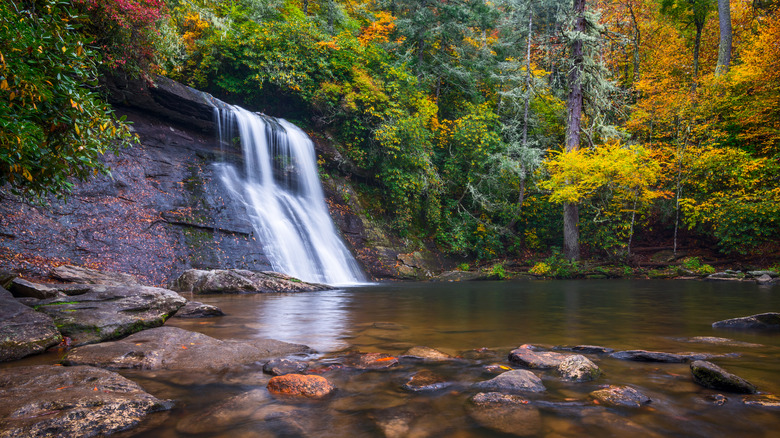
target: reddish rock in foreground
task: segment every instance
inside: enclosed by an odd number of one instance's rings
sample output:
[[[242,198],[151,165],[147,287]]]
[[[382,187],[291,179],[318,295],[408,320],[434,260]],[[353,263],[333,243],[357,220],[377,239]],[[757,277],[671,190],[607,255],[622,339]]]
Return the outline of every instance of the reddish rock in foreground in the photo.
[[[328,380],[321,376],[315,375],[289,374],[280,376],[276,376],[270,379],[267,386],[268,390],[274,394],[281,395],[300,396],[314,398],[324,397],[334,391],[335,389]]]

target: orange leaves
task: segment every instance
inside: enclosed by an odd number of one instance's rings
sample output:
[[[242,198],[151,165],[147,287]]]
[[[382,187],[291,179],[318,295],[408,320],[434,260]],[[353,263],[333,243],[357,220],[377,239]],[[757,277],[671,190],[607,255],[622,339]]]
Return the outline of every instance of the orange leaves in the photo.
[[[386,12],[378,12],[376,15],[376,20],[372,22],[361,30],[361,33],[358,39],[363,46],[367,45],[372,42],[389,42],[388,36],[395,30],[395,17]]]

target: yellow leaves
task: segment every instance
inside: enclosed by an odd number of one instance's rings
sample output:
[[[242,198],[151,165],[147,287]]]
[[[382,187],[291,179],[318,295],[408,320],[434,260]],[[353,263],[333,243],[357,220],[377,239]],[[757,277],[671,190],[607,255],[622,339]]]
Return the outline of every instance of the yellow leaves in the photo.
[[[9,88],[9,86],[7,80],[3,79],[1,83],[0,81],[0,90],[8,90]]]

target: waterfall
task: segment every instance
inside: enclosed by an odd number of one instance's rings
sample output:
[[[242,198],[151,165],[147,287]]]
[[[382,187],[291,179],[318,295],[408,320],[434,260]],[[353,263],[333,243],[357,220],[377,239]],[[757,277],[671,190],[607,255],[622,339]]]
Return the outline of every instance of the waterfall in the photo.
[[[218,108],[217,122],[221,144],[225,147],[238,135],[243,153],[244,169],[243,175],[233,166],[224,163],[220,164],[220,176],[228,191],[245,207],[253,227],[274,270],[306,281],[338,285],[347,285],[365,282],[365,278],[358,264],[341,239],[330,217],[319,178],[313,143],[304,132],[287,121],[258,115],[239,107]]]

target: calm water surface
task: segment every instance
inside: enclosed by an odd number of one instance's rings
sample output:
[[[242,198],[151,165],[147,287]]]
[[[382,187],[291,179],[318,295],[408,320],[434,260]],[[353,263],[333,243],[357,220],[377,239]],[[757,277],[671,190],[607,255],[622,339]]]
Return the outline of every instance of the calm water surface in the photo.
[[[413,345],[422,345],[471,359],[436,364],[404,361],[397,367],[379,371],[332,370],[323,373],[339,390],[326,400],[305,402],[276,399],[264,389],[270,376],[264,375],[259,364],[211,374],[130,371],[121,372],[158,397],[177,400],[174,410],[154,417],[146,427],[127,436],[137,437],[496,437],[507,436],[478,424],[467,415],[468,398],[477,392],[470,385],[491,377],[481,367],[492,362],[507,365],[507,351],[525,343],[547,346],[590,344],[619,349],[643,349],[672,352],[740,353],[738,357],[713,359],[717,364],[757,385],[762,392],[780,394],[780,334],[713,330],[710,324],[716,320],[780,310],[780,287],[760,287],[754,284],[668,281],[529,281],[505,282],[384,284],[318,293],[204,296],[195,299],[221,307],[228,316],[198,320],[171,319],[168,324],[226,339],[272,338],[312,346],[319,354],[305,358],[314,367],[338,363],[347,351],[380,352],[398,355]],[[717,393],[692,383],[688,364],[638,363],[590,355],[605,374],[591,383],[564,383],[551,371],[536,371],[548,389],[544,394],[529,394],[530,406],[538,407],[542,420],[533,427],[518,423],[517,435],[545,437],[619,436],[776,437],[780,428],[780,410],[743,406],[740,395],[724,393],[729,401],[720,407],[709,398]],[[588,393],[606,384],[631,385],[654,400],[643,408],[608,408],[591,403]],[[400,389],[410,376],[422,369],[430,369],[453,383],[448,389],[416,395]],[[761,346],[725,346],[690,342],[694,336],[718,336]],[[489,353],[475,359],[469,350],[487,348]]]

